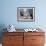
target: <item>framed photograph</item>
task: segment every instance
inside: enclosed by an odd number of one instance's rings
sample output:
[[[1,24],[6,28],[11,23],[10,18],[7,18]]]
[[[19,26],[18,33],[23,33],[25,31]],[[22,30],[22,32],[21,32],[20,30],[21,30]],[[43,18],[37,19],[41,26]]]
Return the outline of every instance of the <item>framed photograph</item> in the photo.
[[[17,19],[18,21],[27,22],[34,22],[35,20],[35,7],[18,7],[17,10]]]

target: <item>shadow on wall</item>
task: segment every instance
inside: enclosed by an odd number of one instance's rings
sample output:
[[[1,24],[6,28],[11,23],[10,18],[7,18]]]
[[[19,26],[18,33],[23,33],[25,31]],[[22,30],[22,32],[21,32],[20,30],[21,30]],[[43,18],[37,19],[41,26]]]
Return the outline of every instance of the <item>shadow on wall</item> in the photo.
[[[0,24],[0,43],[2,43],[2,38],[3,34],[1,34],[7,30],[4,30],[4,28],[6,28],[4,24]]]

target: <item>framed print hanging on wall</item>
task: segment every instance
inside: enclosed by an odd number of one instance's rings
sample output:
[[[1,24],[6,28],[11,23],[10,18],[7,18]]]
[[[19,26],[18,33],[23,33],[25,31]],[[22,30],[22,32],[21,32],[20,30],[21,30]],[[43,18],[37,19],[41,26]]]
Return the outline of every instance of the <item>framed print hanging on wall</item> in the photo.
[[[17,10],[17,21],[26,22],[34,22],[35,20],[35,7],[18,7]]]

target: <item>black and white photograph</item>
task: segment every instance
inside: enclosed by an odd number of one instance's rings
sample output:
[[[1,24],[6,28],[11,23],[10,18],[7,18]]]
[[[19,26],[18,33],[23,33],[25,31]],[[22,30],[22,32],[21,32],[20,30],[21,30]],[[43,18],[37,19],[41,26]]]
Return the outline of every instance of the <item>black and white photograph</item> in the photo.
[[[27,21],[31,22],[34,22],[35,20],[35,7],[18,7],[17,10],[17,20],[20,21],[29,22]]]

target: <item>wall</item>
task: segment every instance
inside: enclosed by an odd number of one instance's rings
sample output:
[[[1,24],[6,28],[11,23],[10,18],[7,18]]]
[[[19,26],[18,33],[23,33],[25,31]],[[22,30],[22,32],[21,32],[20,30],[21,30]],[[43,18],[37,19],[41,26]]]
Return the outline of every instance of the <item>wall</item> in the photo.
[[[46,7],[45,3],[46,5],[46,0],[0,0],[0,31],[2,31],[2,29],[6,27],[10,24],[12,24],[17,28],[23,28],[21,29],[26,28],[35,28],[39,27],[42,28],[46,33]],[[17,19],[17,7],[35,7],[35,22],[18,22]]]
[[[0,11],[1,13],[0,13],[0,25],[2,25],[2,27],[8,26],[9,24],[13,24],[16,28],[29,28],[30,27],[30,28],[37,28],[38,27],[46,28],[46,21],[45,20],[46,20],[46,5],[45,5],[46,4],[46,0],[0,0]],[[17,7],[35,7],[35,22],[19,22],[17,21]],[[1,26],[0,27],[1,27]]]

